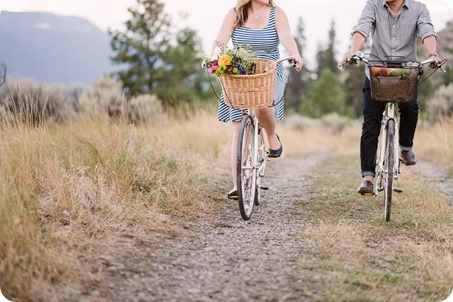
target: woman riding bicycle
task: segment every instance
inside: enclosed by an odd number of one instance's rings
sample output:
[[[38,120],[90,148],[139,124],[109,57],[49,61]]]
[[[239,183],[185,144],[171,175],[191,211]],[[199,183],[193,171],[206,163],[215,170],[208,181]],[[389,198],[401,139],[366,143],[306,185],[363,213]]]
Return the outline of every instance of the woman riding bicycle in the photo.
[[[417,61],[416,52],[416,37],[421,40],[430,58],[438,62],[442,61],[437,54],[437,35],[431,22],[429,13],[425,5],[415,0],[368,0],[363,10],[358,24],[354,30],[352,41],[351,52],[343,58],[339,65],[340,69],[364,44],[371,32],[374,36],[371,51],[371,59]],[[364,119],[361,138],[360,149],[362,182],[359,187],[358,192],[362,194],[373,194],[373,181],[375,174],[375,158],[381,126],[382,114],[385,108],[385,103],[376,101],[371,98],[371,93],[369,74],[367,74],[363,86],[363,111]],[[416,161],[412,148],[418,117],[419,108],[417,102],[417,90],[411,103],[399,103],[400,119],[400,144],[402,161],[406,166],[414,165]]]
[[[234,46],[243,45],[250,45],[257,58],[269,59],[275,61],[280,57],[279,48],[280,42],[297,62],[295,67],[298,72],[302,69],[303,62],[291,33],[287,17],[283,10],[275,5],[273,0],[238,0],[236,7],[229,10],[222,24],[217,37],[212,47],[212,52],[217,47],[225,47],[231,39]],[[283,148],[279,138],[275,131],[275,120],[283,119],[284,103],[282,100],[277,106],[256,110],[256,115],[266,132],[270,148],[269,157],[279,157],[282,153]],[[228,194],[228,199],[237,199],[236,176],[236,155],[242,110],[228,107],[222,94],[218,110],[218,120],[224,122],[231,121],[233,125],[233,137],[231,153],[231,161],[233,176],[233,189]],[[282,99],[285,84],[282,63],[278,66],[275,96],[276,103]]]

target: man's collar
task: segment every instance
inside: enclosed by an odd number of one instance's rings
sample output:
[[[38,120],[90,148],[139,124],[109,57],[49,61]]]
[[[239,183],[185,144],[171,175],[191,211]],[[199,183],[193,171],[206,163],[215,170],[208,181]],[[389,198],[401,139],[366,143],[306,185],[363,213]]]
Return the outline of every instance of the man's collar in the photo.
[[[412,1],[410,0],[405,0],[402,6],[403,7],[407,7],[405,8],[409,9],[412,3]],[[388,7],[388,5],[386,1],[387,0],[382,0],[382,6],[387,7]]]

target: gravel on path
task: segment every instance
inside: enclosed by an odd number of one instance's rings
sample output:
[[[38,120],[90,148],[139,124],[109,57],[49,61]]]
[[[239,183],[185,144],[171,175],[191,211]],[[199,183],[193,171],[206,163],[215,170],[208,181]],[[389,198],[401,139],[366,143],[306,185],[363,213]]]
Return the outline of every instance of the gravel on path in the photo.
[[[310,183],[310,174],[328,155],[322,154],[305,157],[285,157],[269,162],[264,184],[270,188],[262,194],[266,202],[258,207],[249,221],[242,220],[236,201],[227,200],[220,202],[218,212],[199,221],[185,222],[181,227],[181,232],[172,236],[168,234],[161,235],[156,241],[155,234],[151,240],[131,240],[128,247],[126,241],[116,249],[121,255],[103,259],[105,276],[97,287],[90,292],[84,293],[79,301],[307,301],[304,297],[304,280],[310,272],[302,269],[295,260],[303,258],[300,251],[303,244],[300,235],[309,222],[298,204],[307,198],[306,190]]]

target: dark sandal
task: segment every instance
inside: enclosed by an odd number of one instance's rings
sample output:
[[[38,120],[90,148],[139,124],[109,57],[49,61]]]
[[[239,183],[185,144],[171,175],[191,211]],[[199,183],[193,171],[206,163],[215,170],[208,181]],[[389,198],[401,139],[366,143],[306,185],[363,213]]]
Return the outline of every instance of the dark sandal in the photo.
[[[279,149],[275,150],[271,149],[269,149],[269,157],[272,158],[277,158],[281,156],[283,150],[282,145],[282,144],[278,135],[278,134],[275,135],[277,136],[279,143],[280,141],[280,145],[281,145]]]
[[[233,190],[229,192],[227,196],[228,198],[229,199],[238,200],[238,194],[237,190],[233,189]]]

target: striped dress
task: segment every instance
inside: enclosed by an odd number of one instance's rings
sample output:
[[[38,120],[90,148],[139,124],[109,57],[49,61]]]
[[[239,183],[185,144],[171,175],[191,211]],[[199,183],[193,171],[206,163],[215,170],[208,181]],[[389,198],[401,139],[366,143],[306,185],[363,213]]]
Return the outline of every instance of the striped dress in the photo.
[[[248,44],[252,46],[252,51],[256,53],[256,57],[275,61],[280,58],[279,45],[280,44],[275,23],[275,7],[272,7],[268,23],[263,29],[252,29],[245,25],[240,28],[235,29],[232,35],[232,42],[234,47]],[[275,96],[275,118],[282,121],[284,113],[284,103],[283,98],[285,82],[283,68],[281,62],[278,67],[277,74]],[[242,110],[228,107],[225,103],[223,93],[219,105],[217,117],[219,121],[227,122],[228,121],[240,121],[242,117]]]

